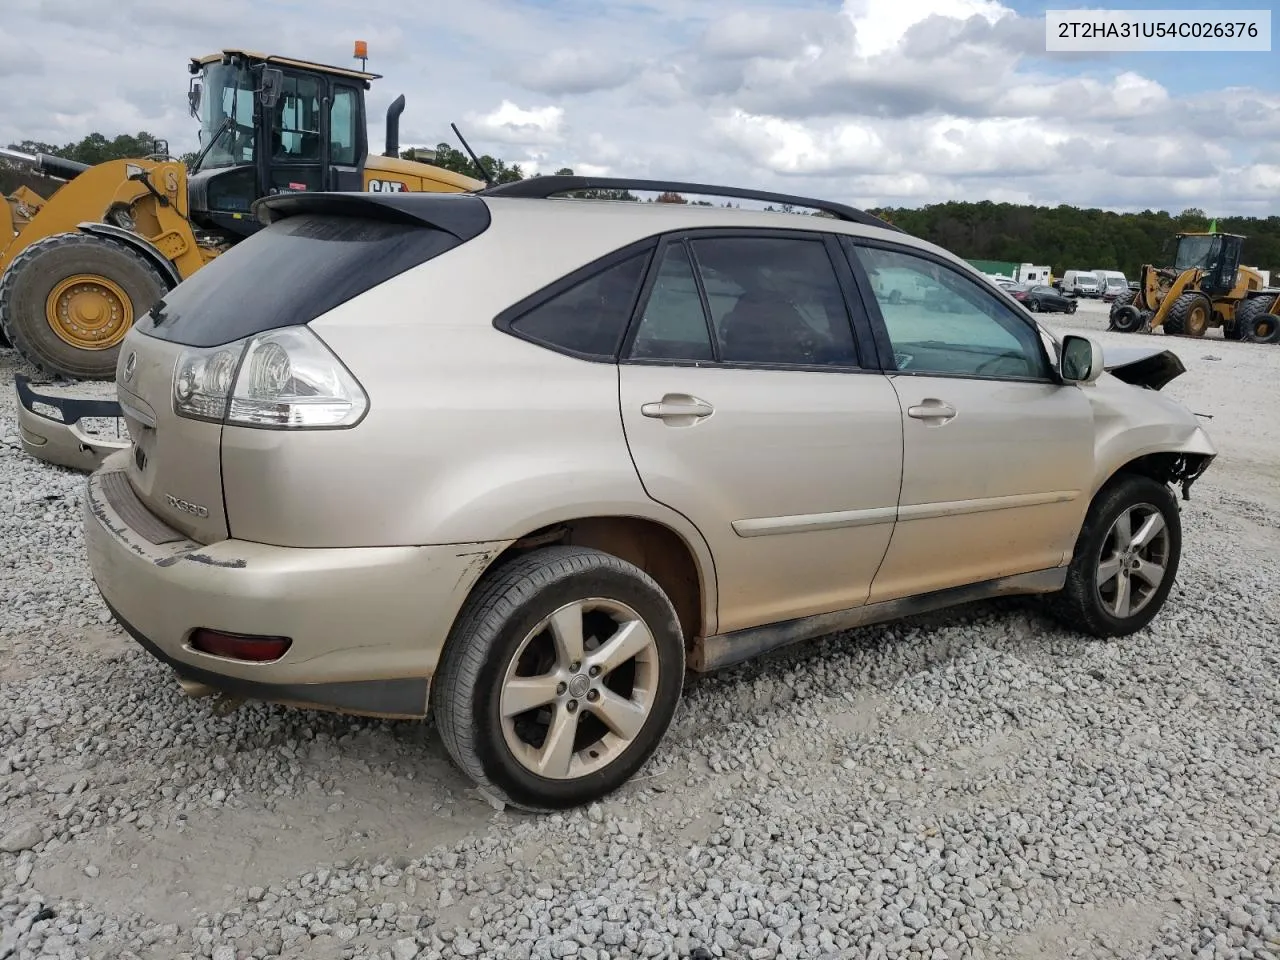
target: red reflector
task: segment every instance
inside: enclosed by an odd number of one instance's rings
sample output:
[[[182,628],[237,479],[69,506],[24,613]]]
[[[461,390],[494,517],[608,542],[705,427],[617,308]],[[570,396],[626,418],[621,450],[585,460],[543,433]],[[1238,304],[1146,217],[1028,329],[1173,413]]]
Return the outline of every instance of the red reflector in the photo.
[[[204,628],[199,628],[192,633],[189,643],[194,649],[209,654],[236,660],[256,662],[267,662],[277,660],[291,647],[291,639],[282,637],[247,636],[222,632]]]

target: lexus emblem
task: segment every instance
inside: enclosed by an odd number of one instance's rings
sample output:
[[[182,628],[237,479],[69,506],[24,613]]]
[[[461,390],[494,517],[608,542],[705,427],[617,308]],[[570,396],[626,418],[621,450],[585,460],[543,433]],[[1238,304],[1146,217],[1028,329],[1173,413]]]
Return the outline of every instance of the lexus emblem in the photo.
[[[131,352],[128,356],[124,368],[123,377],[126,382],[131,381],[136,368],[136,352]]]

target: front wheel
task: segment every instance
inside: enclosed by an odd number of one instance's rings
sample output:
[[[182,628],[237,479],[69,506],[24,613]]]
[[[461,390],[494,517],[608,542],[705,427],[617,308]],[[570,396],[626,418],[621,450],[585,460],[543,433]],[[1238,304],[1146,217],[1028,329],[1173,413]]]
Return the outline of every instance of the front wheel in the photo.
[[[1177,501],[1169,486],[1141,475],[1125,474],[1105,486],[1094,499],[1078,537],[1065,586],[1050,602],[1050,611],[1068,627],[1100,638],[1131,634],[1145,627],[1160,611],[1176,578],[1181,553],[1181,524]]]
[[[685,665],[683,636],[673,605],[656,582],[636,566],[594,549],[554,546],[513,559],[485,576],[468,598],[449,637],[432,690],[432,711],[443,742],[453,761],[485,791],[501,801],[529,810],[564,809],[600,799],[626,782],[655,751],[671,720],[681,695]]]

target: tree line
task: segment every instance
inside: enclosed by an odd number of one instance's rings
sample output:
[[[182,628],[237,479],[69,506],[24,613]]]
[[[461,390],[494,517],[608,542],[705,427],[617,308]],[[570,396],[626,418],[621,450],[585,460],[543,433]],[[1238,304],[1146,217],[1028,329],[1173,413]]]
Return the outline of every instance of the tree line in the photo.
[[[963,257],[1049,265],[1057,277],[1069,269],[1116,269],[1135,279],[1143,263],[1170,264],[1173,252],[1169,242],[1180,232],[1205,232],[1215,225],[1218,232],[1244,235],[1243,264],[1272,271],[1273,283],[1280,282],[1280,216],[1254,217],[1209,216],[1200,208],[1188,208],[1177,214],[1149,209],[1136,213],[1120,213],[1062,205],[1046,207],[1005,203],[955,201],[916,208],[888,208],[872,211],[912,234],[950,249]]]
[[[912,234],[950,249],[962,257],[1049,265],[1059,277],[1068,269],[1117,269],[1134,278],[1144,263],[1165,264],[1173,257],[1169,241],[1179,232],[1206,231],[1214,222],[1218,231],[1245,235],[1243,263],[1269,270],[1280,279],[1280,217],[1211,217],[1199,208],[1188,208],[1177,214],[1149,209],[1138,213],[1118,213],[1063,204],[1051,207],[1005,203],[952,201],[915,208],[887,207],[869,210]],[[127,157],[144,157],[168,146],[146,131],[109,138],[97,131],[79,141],[60,146],[32,140],[8,146],[29,153],[47,153],[89,164]],[[403,158],[424,161],[471,177],[482,178],[469,154],[443,141],[430,150],[411,148],[400,151]],[[59,183],[0,160],[0,193],[7,194],[23,183],[47,196]],[[521,165],[485,154],[478,159],[496,184],[522,180],[527,176]],[[590,190],[572,194],[583,198],[639,201],[630,191]],[[659,194],[655,202],[711,204],[707,201],[690,201],[674,193]],[[573,175],[572,168],[556,169],[556,175]],[[196,154],[190,152],[180,158],[189,164]]]

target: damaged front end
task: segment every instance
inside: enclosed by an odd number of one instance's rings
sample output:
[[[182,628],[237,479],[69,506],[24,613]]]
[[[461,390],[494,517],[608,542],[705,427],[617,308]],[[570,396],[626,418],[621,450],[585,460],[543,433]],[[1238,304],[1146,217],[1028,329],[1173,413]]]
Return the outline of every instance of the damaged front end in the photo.
[[[1146,345],[1129,347],[1103,347],[1104,370],[1112,376],[1099,381],[1089,395],[1094,412],[1097,441],[1095,455],[1101,469],[1099,476],[1106,479],[1122,468],[1142,474],[1180,489],[1182,500],[1189,500],[1191,487],[1217,458],[1217,449],[1200,424],[1200,416],[1160,391],[1169,383],[1187,371],[1182,361],[1172,350]]]
[[[110,455],[131,446],[128,434],[114,438],[91,433],[82,427],[82,421],[93,419],[113,419],[121,424],[121,406],[115,399],[96,399],[75,397],[33,389],[29,377],[15,373],[14,382],[17,404],[20,441],[25,452],[42,461],[84,472],[92,472]]]

